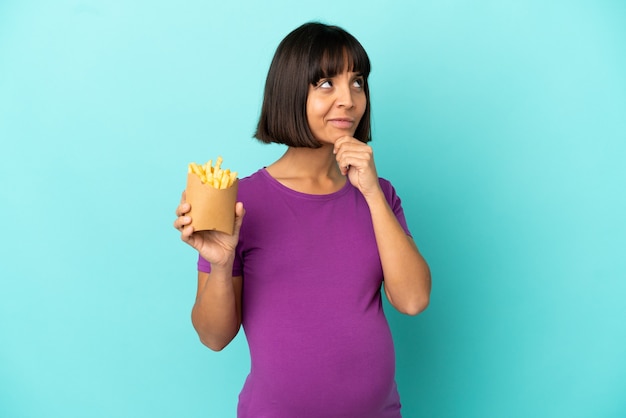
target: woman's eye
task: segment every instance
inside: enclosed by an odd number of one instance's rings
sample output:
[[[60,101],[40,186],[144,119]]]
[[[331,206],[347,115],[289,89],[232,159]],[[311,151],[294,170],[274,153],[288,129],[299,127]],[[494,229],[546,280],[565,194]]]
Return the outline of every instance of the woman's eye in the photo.
[[[332,83],[328,80],[324,80],[319,83],[318,86],[322,88],[330,88],[332,87]]]
[[[358,88],[362,88],[364,84],[364,80],[360,78],[359,79],[355,79],[353,85]]]

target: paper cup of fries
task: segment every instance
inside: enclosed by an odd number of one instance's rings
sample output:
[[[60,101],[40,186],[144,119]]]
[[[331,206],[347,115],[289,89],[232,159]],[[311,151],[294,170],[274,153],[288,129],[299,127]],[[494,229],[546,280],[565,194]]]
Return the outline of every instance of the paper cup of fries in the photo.
[[[191,206],[190,215],[194,231],[215,230],[227,233],[232,235],[234,231],[235,207],[237,196],[238,185],[237,172],[221,169],[222,158],[218,157],[213,168],[211,159],[205,165],[199,165],[191,162],[188,169],[186,193],[186,200]]]

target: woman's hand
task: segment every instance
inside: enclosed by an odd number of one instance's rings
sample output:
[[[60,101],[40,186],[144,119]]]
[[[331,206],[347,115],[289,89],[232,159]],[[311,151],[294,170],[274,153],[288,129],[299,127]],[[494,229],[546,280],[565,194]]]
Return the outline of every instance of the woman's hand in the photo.
[[[355,187],[367,198],[381,191],[374,160],[372,147],[350,136],[345,136],[340,138],[335,142],[333,151],[336,156],[336,160],[343,175],[347,175],[350,182]]]
[[[174,227],[181,232],[181,239],[198,251],[201,256],[213,265],[224,266],[233,261],[236,247],[239,239],[239,233],[245,211],[242,202],[237,202],[235,208],[235,226],[233,235],[218,231],[199,231],[195,232],[193,226],[191,226],[192,219],[188,214],[191,209],[190,204],[186,202],[186,194],[183,192],[180,203],[176,210],[176,214],[177,218],[174,222]]]

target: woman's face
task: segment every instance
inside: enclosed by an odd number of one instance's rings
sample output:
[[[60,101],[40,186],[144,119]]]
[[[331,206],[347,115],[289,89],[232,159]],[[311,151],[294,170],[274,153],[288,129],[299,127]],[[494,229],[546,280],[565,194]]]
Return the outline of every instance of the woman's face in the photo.
[[[366,109],[367,100],[364,88],[364,78],[358,73],[345,71],[331,78],[322,79],[315,85],[309,86],[306,108],[307,112],[307,120],[311,131],[316,139],[322,143],[333,143],[342,136],[353,136]]]

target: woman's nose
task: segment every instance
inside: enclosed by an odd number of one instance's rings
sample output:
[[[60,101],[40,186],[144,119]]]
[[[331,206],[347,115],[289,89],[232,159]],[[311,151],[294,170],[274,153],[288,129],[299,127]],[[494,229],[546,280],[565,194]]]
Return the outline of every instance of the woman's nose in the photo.
[[[336,102],[339,107],[351,108],[354,104],[352,95],[352,91],[349,85],[341,85],[337,90],[337,98]]]

